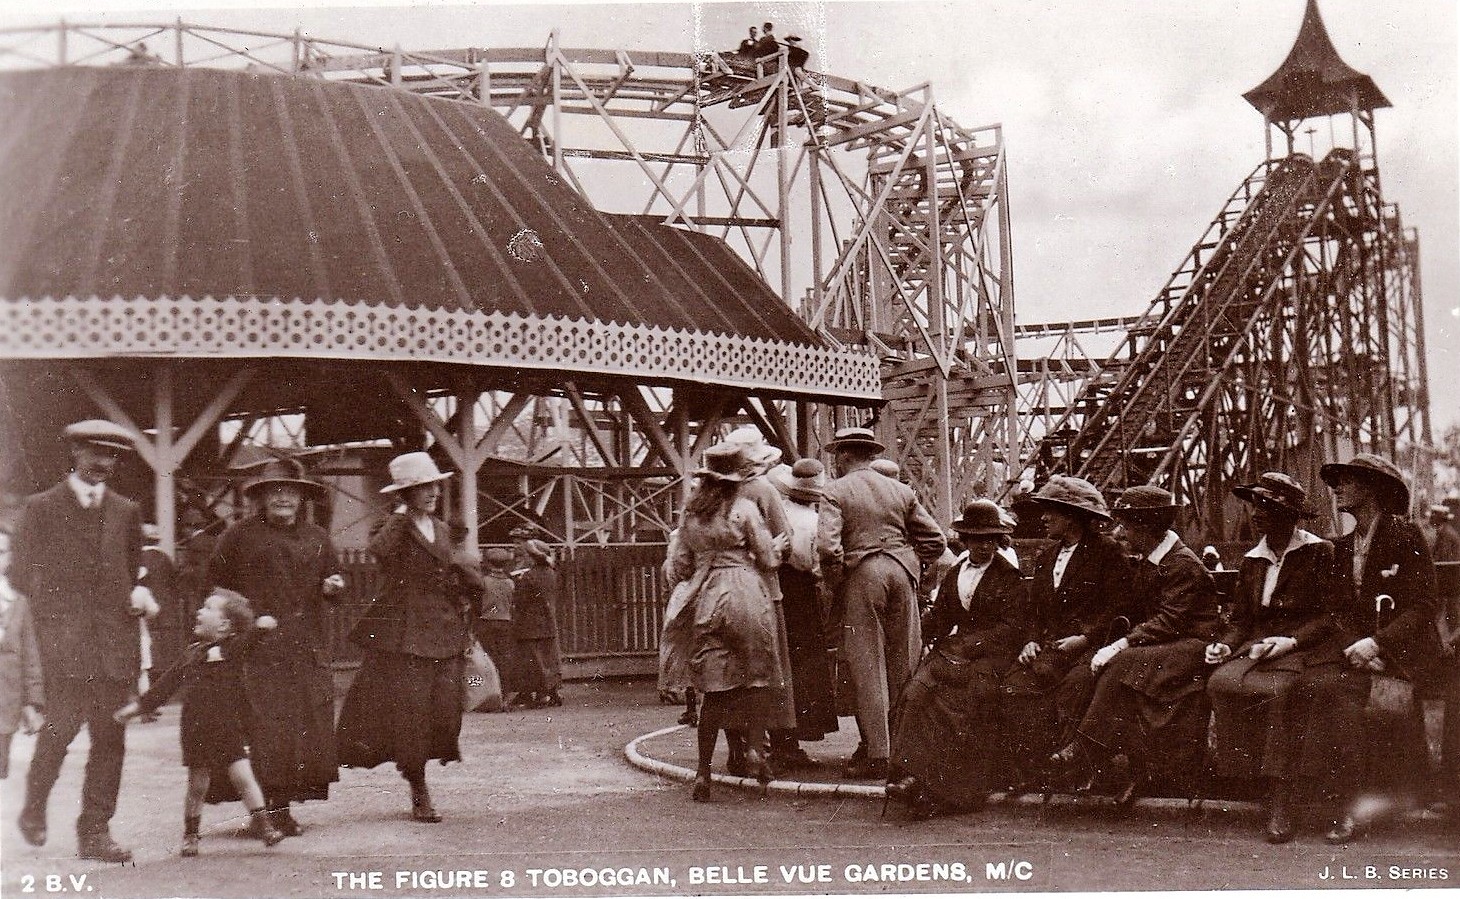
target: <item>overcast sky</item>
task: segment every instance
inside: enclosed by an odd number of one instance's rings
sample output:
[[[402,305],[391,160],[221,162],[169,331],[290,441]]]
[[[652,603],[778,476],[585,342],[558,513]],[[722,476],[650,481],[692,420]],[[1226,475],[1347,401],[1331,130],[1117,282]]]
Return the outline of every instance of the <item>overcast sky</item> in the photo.
[[[931,81],[938,105],[963,126],[1003,123],[1009,168],[1018,319],[1026,323],[1142,312],[1231,192],[1264,156],[1261,116],[1240,97],[1276,69],[1293,43],[1305,0],[1106,0],[822,3],[432,4],[417,7],[340,5],[262,9],[239,3],[166,8],[124,0],[48,5],[46,14],[128,21],[183,18],[201,23],[283,32],[299,27],[314,36],[409,48],[541,45],[555,26],[565,46],[674,50],[733,46],[749,24],[772,19],[780,34],[800,33],[814,56],[810,67],[896,90]],[[1457,4],[1452,0],[1319,0],[1333,42],[1349,64],[1374,78],[1394,106],[1377,112],[1378,152],[1386,196],[1420,232],[1434,422],[1438,428],[1460,421],[1460,193],[1457,189]]]

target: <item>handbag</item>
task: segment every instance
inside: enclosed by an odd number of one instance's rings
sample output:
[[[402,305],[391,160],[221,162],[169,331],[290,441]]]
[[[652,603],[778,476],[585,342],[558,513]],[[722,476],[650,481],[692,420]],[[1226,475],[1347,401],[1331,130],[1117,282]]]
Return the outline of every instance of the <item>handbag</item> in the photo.
[[[474,641],[467,653],[463,670],[464,690],[463,711],[492,712],[503,710],[501,683],[499,674],[492,660],[480,644]]]
[[[1371,675],[1371,685],[1366,710],[1367,714],[1384,717],[1406,717],[1412,713],[1415,701],[1413,684],[1407,680],[1391,675],[1375,673]]]

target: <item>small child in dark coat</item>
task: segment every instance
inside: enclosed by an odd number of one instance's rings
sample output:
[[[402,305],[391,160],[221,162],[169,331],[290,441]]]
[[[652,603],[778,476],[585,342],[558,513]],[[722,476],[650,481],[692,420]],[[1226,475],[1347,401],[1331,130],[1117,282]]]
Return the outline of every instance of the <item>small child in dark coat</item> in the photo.
[[[234,591],[216,587],[197,611],[193,641],[176,664],[160,677],[143,696],[118,710],[114,716],[121,723],[156,710],[181,687],[188,687],[183,699],[180,725],[183,761],[189,772],[185,809],[185,832],[180,854],[185,857],[198,856],[201,813],[214,769],[225,769],[252,817],[254,834],[269,847],[285,838],[266,813],[264,797],[249,760],[248,707],[242,684],[242,660],[264,632],[278,626],[272,616],[255,617],[247,599]]]

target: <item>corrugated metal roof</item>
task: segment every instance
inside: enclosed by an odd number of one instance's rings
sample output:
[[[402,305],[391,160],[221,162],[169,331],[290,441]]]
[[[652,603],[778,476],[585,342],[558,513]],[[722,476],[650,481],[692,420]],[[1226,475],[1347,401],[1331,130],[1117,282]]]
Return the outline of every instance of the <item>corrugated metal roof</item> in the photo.
[[[386,89],[290,77],[204,69],[66,67],[0,74],[0,235],[0,297],[269,297],[362,302],[399,307],[483,311],[655,326],[820,345],[820,341],[730,249],[714,238],[668,228],[643,217],[602,215],[560,179],[504,118],[489,109]]]

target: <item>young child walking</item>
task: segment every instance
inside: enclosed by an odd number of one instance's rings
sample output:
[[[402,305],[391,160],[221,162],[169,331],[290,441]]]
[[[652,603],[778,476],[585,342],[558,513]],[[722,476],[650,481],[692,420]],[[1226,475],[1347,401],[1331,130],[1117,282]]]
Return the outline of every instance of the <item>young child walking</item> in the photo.
[[[285,838],[266,812],[265,801],[248,756],[247,706],[241,679],[241,662],[264,632],[278,626],[272,616],[255,617],[246,597],[233,591],[216,587],[197,612],[193,641],[176,664],[161,676],[143,696],[118,710],[114,716],[120,723],[156,710],[181,687],[189,687],[183,698],[180,732],[184,765],[188,768],[188,786],[184,809],[185,827],[180,856],[195,857],[199,851],[201,814],[214,769],[225,769],[251,815],[254,834],[269,847]]]
[[[11,535],[8,528],[0,526],[0,780],[8,778],[10,746],[14,732],[23,729],[26,734],[36,734],[44,724],[42,710],[44,706],[43,682],[36,635],[27,600],[11,584],[8,578],[11,556]]]

